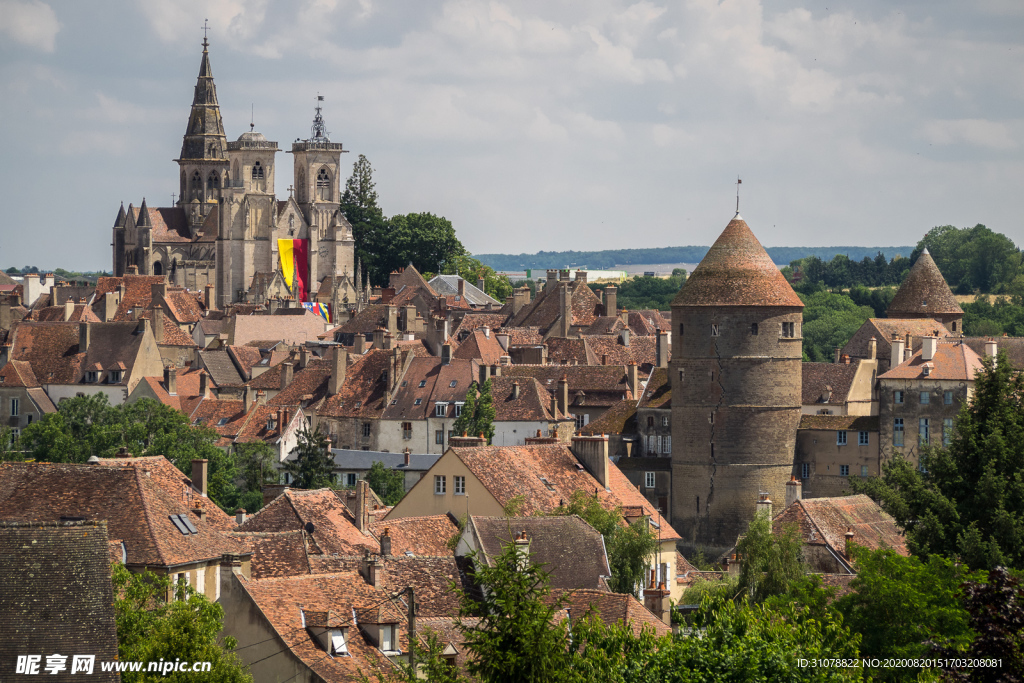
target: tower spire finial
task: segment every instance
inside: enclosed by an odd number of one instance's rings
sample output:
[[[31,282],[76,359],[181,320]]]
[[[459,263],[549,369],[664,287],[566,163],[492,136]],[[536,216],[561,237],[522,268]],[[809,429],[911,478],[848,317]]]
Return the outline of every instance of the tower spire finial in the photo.
[[[204,39],[202,44],[205,50],[209,44],[207,39],[208,23],[208,19],[204,19],[204,26],[202,27],[204,32]]]
[[[736,194],[736,216],[739,217],[739,202],[740,198],[739,193],[739,186],[743,183],[739,176],[737,176],[736,187],[737,185]]]

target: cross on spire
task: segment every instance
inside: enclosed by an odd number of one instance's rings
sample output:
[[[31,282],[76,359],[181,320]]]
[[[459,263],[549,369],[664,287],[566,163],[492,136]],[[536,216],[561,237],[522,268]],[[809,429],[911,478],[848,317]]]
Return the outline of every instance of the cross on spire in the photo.
[[[202,28],[204,32],[204,37],[203,46],[204,48],[208,47],[207,33],[208,29],[208,19],[204,19],[204,25]]]
[[[742,183],[742,181],[738,175],[736,183],[737,188],[736,193],[736,210],[737,216],[739,213],[739,187]]]

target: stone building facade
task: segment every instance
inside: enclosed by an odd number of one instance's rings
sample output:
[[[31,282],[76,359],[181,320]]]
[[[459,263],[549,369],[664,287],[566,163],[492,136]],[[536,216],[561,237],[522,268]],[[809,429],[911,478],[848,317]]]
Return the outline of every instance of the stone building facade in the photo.
[[[308,259],[295,267],[307,270],[311,301],[323,279],[334,276],[337,301],[355,301],[357,277],[352,229],[340,210],[342,144],[330,140],[318,105],[309,139],[297,139],[292,145],[294,184],[287,199],[278,199],[275,188],[277,143],[252,129],[229,143],[222,122],[206,40],[189,118],[178,160],[180,195],[173,207],[149,208],[144,198],[141,205],[120,208],[113,229],[113,272],[118,276],[131,272],[147,275],[166,275],[172,284],[201,291],[208,283],[216,288],[216,303],[221,306],[244,299],[254,282],[279,270],[278,239],[308,241]]]
[[[759,492],[767,492],[771,498],[782,500],[792,472],[796,433],[801,413],[802,303],[738,213],[672,301],[673,349],[669,377],[672,384],[672,429],[673,523],[688,548],[702,547],[714,553],[731,547],[753,517]]]

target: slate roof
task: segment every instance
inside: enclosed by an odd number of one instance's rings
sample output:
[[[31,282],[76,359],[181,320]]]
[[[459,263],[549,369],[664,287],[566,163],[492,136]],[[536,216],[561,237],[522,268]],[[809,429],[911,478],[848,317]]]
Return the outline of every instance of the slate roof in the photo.
[[[639,507],[661,527],[661,539],[666,540],[679,539],[678,535],[649,502],[629,481],[614,463],[609,462],[608,490],[600,486],[594,478],[579,462],[568,446],[561,444],[503,447],[449,448],[483,484],[500,505],[506,506],[515,496],[524,496],[523,512],[530,515],[553,512],[562,504],[567,503],[575,491],[596,492],[605,508],[624,507]]]
[[[814,363],[808,362],[802,364],[802,405],[818,404],[825,405],[844,405],[847,401],[858,366],[857,362],[851,363]]]
[[[982,369],[980,358],[972,348],[958,340],[952,341],[940,340],[936,345],[935,356],[929,361],[924,361],[921,349],[917,350],[908,360],[880,375],[878,379],[916,379],[973,381],[975,374]],[[930,365],[930,372],[925,376],[925,365]]]
[[[803,543],[814,544],[826,543],[836,552],[842,555],[845,551],[845,533],[852,528],[854,542],[871,550],[886,547],[892,548],[902,555],[909,556],[903,535],[892,517],[866,495],[859,494],[852,496],[798,500],[773,518],[773,527],[778,534],[787,524],[797,523]]]
[[[841,350],[841,353],[858,358],[868,358],[870,337],[876,337],[876,357],[880,360],[891,361],[891,341],[894,334],[904,339],[911,334],[913,348],[919,348],[922,336],[933,336],[946,337],[951,335],[939,321],[930,318],[902,319],[885,318],[885,319],[872,318],[866,321]]]
[[[738,213],[730,222],[695,269],[688,277],[672,302],[672,306],[765,306],[803,308],[804,305]]]
[[[369,524],[371,533],[379,540],[386,529],[391,539],[391,555],[402,556],[409,553],[419,556],[450,556],[452,552],[448,545],[449,540],[459,532],[458,527],[448,515],[432,515],[430,516],[399,518],[392,520],[376,520]]]
[[[458,281],[462,279],[459,275],[437,275],[428,282],[432,289],[440,296],[453,295],[458,294]],[[480,290],[475,284],[465,281],[464,296],[472,306],[485,306],[489,304],[500,306],[500,302]]]
[[[410,466],[404,466],[404,453],[396,453],[347,449],[332,449],[336,468],[343,470],[369,470],[375,462],[381,462],[386,468],[404,471],[413,471],[426,472],[440,458],[440,454],[424,454],[410,453]]]
[[[219,527],[227,516],[206,499],[191,491],[183,474],[177,483],[170,480],[151,462],[157,458],[145,458],[134,467],[108,463],[89,465],[34,463],[6,463],[0,466],[0,518],[22,521],[58,521],[63,517],[83,517],[90,520],[107,520],[110,534],[126,542],[129,566],[163,567],[221,558],[224,553],[245,553],[245,548],[225,535]],[[199,531],[195,534],[183,535],[170,520],[171,514],[186,514]],[[197,502],[208,511],[201,520],[192,511],[192,505]]]
[[[544,517],[492,517],[470,516],[468,530],[479,543],[478,560],[491,565],[516,535],[523,531],[527,534],[531,562],[541,565],[550,575],[550,587],[554,589],[601,588],[603,578],[611,575],[602,534],[576,515]]]
[[[808,430],[825,430],[870,431],[879,432],[879,416],[839,415],[802,415],[798,428]]]
[[[887,309],[886,317],[897,318],[931,318],[937,315],[953,315],[962,316],[963,312],[927,249],[924,249],[911,268]]]
[[[568,417],[556,408],[554,415],[551,411],[551,394],[543,388],[536,379],[529,377],[519,378],[499,376],[491,378],[492,387],[491,389],[496,421],[554,421]],[[517,381],[519,385],[519,399],[514,399],[514,385]]]
[[[379,553],[379,545],[373,537],[359,532],[354,525],[354,519],[336,492],[330,489],[309,490],[287,489],[279,496],[245,521],[237,530],[242,531],[297,531],[305,528],[306,523],[314,524],[314,530],[310,536],[313,544],[308,551],[312,554],[361,555],[364,549]]]
[[[244,381],[237,368],[226,350],[203,350],[199,352],[200,361],[217,387],[236,387],[242,385]]]
[[[12,673],[17,655],[34,654],[43,655],[38,672],[49,680],[70,681],[81,677],[70,675],[72,659],[66,659],[66,670],[59,674],[50,674],[45,670],[46,656],[53,653],[93,654],[97,660],[110,661],[118,658],[118,647],[108,551],[107,529],[105,522],[75,522],[25,523],[0,522],[0,620],[0,658]],[[89,680],[115,682],[119,680],[118,673],[102,672],[97,664]]]
[[[395,671],[394,665],[361,634],[353,619],[353,609],[357,612],[381,603],[391,619],[400,624],[404,618],[400,609],[387,600],[387,592],[369,585],[357,572],[350,572],[258,579],[239,578],[240,585],[252,599],[259,611],[269,622],[276,634],[294,654],[322,680],[328,683],[347,683],[358,680],[360,676]],[[326,624],[335,627],[347,626],[347,645],[350,656],[330,657],[304,626],[304,614],[316,613],[327,617]],[[403,627],[399,643],[403,650],[407,649],[407,632]],[[254,663],[265,654],[246,654],[246,660]],[[254,644],[240,641],[242,647]]]

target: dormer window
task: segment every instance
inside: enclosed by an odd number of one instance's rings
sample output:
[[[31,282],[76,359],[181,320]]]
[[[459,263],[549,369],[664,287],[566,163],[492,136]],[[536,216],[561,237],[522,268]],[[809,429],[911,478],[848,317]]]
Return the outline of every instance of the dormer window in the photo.
[[[95,371],[90,371],[86,373],[86,383],[96,383],[98,380],[98,373]]]
[[[349,654],[347,647],[345,629],[339,629],[337,630],[332,630],[330,638],[331,646],[331,654],[344,656]]]
[[[382,624],[380,627],[380,649],[385,652],[392,652],[397,650],[396,626],[393,624]]]
[[[435,417],[445,417],[447,413],[448,403],[446,402],[437,402],[435,405]]]
[[[414,405],[418,406],[422,404],[422,398],[418,398],[414,400]]]
[[[272,430],[276,429],[276,420],[272,419],[268,419],[266,429],[268,430]]]
[[[108,373],[108,384],[119,384],[122,380],[122,372],[119,370],[113,370]]]

